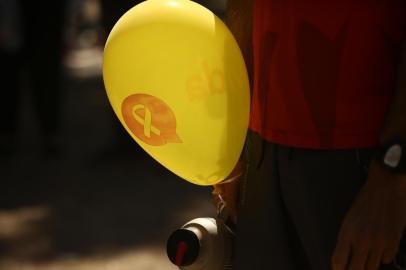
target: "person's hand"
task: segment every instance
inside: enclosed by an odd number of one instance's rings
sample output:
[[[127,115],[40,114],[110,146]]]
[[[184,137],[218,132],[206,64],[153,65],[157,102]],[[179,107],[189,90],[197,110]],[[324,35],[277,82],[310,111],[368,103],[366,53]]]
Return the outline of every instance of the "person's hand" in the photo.
[[[220,183],[213,186],[213,190],[212,192],[214,205],[219,209],[221,204],[224,203],[220,200],[224,200],[229,215],[233,223],[236,224],[237,220],[237,211],[238,203],[239,187],[240,179],[243,173],[243,167],[241,163],[238,163],[234,170],[230,175],[225,181],[224,183]],[[235,179],[232,181],[228,183],[227,179]]]
[[[346,216],[341,226],[336,247],[332,257],[332,264],[333,270],[377,270],[382,263],[387,264],[393,261],[397,253],[402,235],[406,225],[406,175],[395,175],[390,173],[383,169],[380,165],[373,161],[370,168],[368,180],[356,198],[352,206]]]

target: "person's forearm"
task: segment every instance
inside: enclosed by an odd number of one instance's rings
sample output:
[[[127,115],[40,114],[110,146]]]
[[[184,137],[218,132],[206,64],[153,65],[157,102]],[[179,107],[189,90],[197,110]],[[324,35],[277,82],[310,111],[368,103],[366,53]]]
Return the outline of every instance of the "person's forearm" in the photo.
[[[397,85],[386,119],[381,135],[380,139],[381,143],[387,142],[389,140],[396,138],[401,138],[406,140],[406,37],[403,44],[403,49],[401,58],[399,64]]]
[[[226,23],[236,39],[240,47],[244,57],[250,77],[251,79],[252,69],[252,14],[253,0],[229,0],[227,4],[226,17]]]

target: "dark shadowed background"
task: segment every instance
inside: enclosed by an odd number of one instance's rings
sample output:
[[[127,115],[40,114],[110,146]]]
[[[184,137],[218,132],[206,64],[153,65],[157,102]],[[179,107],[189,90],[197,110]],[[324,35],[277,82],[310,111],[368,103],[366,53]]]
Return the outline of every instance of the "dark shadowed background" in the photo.
[[[175,269],[166,258],[165,247],[167,235],[193,217],[212,216],[216,213],[211,204],[210,188],[194,186],[180,179],[147,156],[123,130],[113,114],[106,96],[101,76],[102,50],[106,34],[121,14],[139,1],[121,0],[47,0],[41,1],[19,0],[0,0],[0,184],[0,270],[60,270],[91,270],[95,269],[116,270],[156,270]],[[222,16],[224,10],[224,1],[216,0],[199,1]]]

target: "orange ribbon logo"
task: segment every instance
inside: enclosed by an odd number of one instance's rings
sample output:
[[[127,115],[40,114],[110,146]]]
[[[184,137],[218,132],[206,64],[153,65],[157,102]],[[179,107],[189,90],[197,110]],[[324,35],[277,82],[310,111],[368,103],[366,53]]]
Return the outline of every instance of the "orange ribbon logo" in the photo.
[[[126,124],[133,134],[142,141],[150,145],[155,146],[164,145],[168,143],[183,143],[176,133],[176,118],[173,112],[168,105],[156,97],[145,94],[134,94],[127,97],[122,103],[122,115]]]

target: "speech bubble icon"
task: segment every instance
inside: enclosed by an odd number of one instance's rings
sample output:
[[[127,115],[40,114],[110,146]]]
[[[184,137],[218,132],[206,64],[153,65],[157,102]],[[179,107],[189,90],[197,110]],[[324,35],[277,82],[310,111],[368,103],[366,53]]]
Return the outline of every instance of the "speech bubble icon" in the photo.
[[[127,126],[134,136],[135,136],[143,142],[149,145],[155,146],[159,146],[171,143],[182,143],[182,141],[176,133],[176,128],[177,124],[175,115],[169,106],[165,102],[158,98],[147,94],[134,94],[125,98],[122,104],[121,109],[123,118]]]
[[[153,158],[180,177],[192,183],[206,186],[218,183],[228,177],[237,163],[243,149],[249,120],[250,96],[248,75],[242,54],[236,41],[224,23],[209,10],[193,1],[187,0],[147,0],[128,11],[115,25],[109,36],[104,49],[103,64],[103,79],[110,102],[119,119],[133,139]]]

